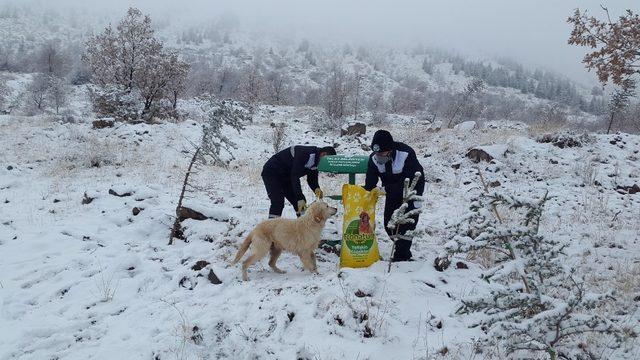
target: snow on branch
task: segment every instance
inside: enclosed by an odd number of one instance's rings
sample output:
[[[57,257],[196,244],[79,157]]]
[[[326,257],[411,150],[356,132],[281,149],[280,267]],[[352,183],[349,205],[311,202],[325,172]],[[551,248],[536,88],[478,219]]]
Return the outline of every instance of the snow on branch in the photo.
[[[540,200],[520,198],[512,195],[495,192],[487,192],[471,203],[469,214],[465,215],[456,228],[456,235],[445,246],[450,255],[457,254],[469,255],[479,251],[487,251],[494,254],[493,263],[480,277],[487,282],[484,294],[462,299],[457,314],[467,314],[478,313],[483,315],[471,326],[482,328],[487,336],[482,340],[489,346],[503,346],[512,356],[517,356],[519,351],[546,352],[552,360],[559,357],[576,358],[578,351],[584,356],[587,335],[593,333],[601,334],[611,340],[608,346],[620,347],[633,331],[624,330],[615,317],[604,313],[603,305],[612,299],[613,293],[599,294],[589,293],[581,277],[576,270],[567,265],[567,256],[564,252],[567,244],[552,237],[545,237],[539,233],[540,221],[543,215],[544,205],[549,198],[545,192]],[[497,214],[497,206],[511,211],[510,221],[505,220]]]
[[[227,166],[230,159],[234,159],[231,150],[236,148],[235,143],[227,136],[223,132],[224,127],[227,126],[239,132],[244,129],[244,124],[251,120],[251,108],[238,102],[226,101],[220,101],[210,96],[204,110],[207,114],[207,118],[206,122],[203,126],[203,133],[200,158],[204,163],[210,163],[216,166]],[[227,153],[228,157],[224,157],[223,153]]]
[[[393,212],[392,216],[387,226],[390,229],[397,229],[401,225],[414,223],[415,221],[412,217],[419,214],[421,211],[421,207],[415,207],[411,210],[409,210],[410,204],[415,206],[415,202],[421,202],[423,198],[417,192],[415,188],[421,176],[421,172],[416,172],[413,180],[405,179],[403,191],[403,201],[401,206]]]

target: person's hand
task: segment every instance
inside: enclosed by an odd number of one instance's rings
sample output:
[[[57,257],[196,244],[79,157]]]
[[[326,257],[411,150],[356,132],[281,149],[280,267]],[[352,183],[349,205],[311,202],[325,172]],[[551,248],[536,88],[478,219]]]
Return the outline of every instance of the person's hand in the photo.
[[[307,208],[307,205],[305,200],[299,200],[297,203],[297,209],[296,214],[299,215],[299,216],[304,214]]]
[[[371,192],[374,196],[378,197],[386,195],[386,192],[381,188],[377,187],[373,189],[372,188]]]
[[[316,188],[314,191],[315,194],[318,199],[323,199],[324,193],[323,195],[323,191],[319,188]]]

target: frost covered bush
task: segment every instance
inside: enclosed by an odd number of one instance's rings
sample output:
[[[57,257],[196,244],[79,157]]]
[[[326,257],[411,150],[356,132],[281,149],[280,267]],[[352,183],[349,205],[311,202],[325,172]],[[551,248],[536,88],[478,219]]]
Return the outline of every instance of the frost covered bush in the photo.
[[[272,126],[271,142],[273,147],[274,153],[276,153],[283,149],[287,138],[287,125],[284,123],[273,123]]]
[[[25,91],[26,98],[25,109],[26,113],[34,115],[40,113],[51,111],[58,115],[61,109],[67,105],[68,101],[68,94],[70,90],[65,79],[55,76],[46,74],[38,73],[31,80],[27,85]]]
[[[345,123],[345,118],[334,118],[326,115],[323,111],[322,113],[314,113],[310,115],[311,124],[312,130],[319,133],[323,133],[333,131],[339,131]]]
[[[44,111],[48,101],[47,95],[51,86],[51,80],[50,76],[43,74],[36,74],[28,84],[26,87],[27,99],[28,99],[27,104],[27,113],[33,114]]]
[[[589,344],[585,341],[588,334],[595,333],[608,337],[607,346],[617,348],[624,342],[625,332],[615,319],[601,314],[602,306],[612,298],[613,293],[601,294],[590,293],[576,270],[568,266],[564,250],[567,244],[542,235],[538,232],[544,205],[547,199],[546,193],[542,200],[523,199],[495,192],[482,195],[471,204],[470,211],[457,226],[456,236],[445,246],[451,254],[470,254],[488,250],[494,254],[493,264],[480,276],[487,282],[487,293],[463,299],[458,314],[483,314],[473,326],[480,326],[487,335],[483,340],[488,346],[501,346],[514,356],[537,352],[546,352],[550,358],[589,358],[595,347],[604,345]],[[500,209],[508,209],[510,221],[505,220],[500,214]],[[631,330],[625,333],[632,334]]]
[[[226,166],[233,157],[231,149],[235,148],[235,143],[228,137],[223,132],[224,127],[227,126],[239,132],[244,129],[244,124],[252,119],[251,109],[238,102],[224,101],[220,101],[211,97],[206,105],[205,111],[207,115],[207,119],[203,127],[203,135],[201,144],[200,157],[201,161],[217,166]]]
[[[388,126],[389,122],[388,118],[388,114],[384,111],[377,111],[372,113],[371,118],[371,124],[375,126]]]
[[[140,96],[136,91],[129,92],[123,87],[116,85],[107,85],[103,87],[89,87],[94,111],[98,117],[112,117],[119,121],[132,121],[138,119],[142,111]]]

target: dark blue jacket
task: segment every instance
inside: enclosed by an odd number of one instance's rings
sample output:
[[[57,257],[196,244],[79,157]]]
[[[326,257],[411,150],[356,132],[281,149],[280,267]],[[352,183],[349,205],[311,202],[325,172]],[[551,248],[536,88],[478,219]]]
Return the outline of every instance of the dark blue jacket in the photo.
[[[318,180],[318,172],[317,168],[319,160],[320,148],[313,146],[305,146],[299,145],[287,148],[277,153],[268,160],[263,167],[262,176],[276,177],[282,179],[282,181],[290,183],[295,197],[297,201],[305,199],[301,187],[299,179],[305,175],[309,186],[313,191],[319,187]]]
[[[419,196],[423,194],[425,183],[423,166],[418,161],[415,151],[409,146],[400,142],[394,142],[391,154],[392,160],[384,164],[378,164],[374,159],[374,154],[372,153],[369,159],[364,188],[369,191],[376,187],[379,178],[388,195],[395,194],[402,194],[405,179],[413,179],[416,172],[421,173],[421,177],[416,186],[416,190]]]

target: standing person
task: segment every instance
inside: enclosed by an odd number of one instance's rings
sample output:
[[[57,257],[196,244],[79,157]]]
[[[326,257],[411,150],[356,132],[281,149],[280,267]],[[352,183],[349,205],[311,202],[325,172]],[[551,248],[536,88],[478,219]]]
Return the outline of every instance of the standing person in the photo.
[[[403,224],[399,226],[397,236],[394,229],[388,229],[387,226],[394,211],[402,205],[405,179],[412,180],[418,171],[421,175],[415,189],[419,195],[423,195],[425,182],[423,168],[419,162],[413,149],[404,143],[394,141],[392,136],[387,130],[378,130],[373,137],[371,148],[373,152],[369,159],[364,189],[370,191],[377,187],[378,179],[381,179],[386,195],[384,214],[384,223],[385,229],[390,238],[395,241],[395,250],[391,261],[411,261],[412,255],[410,249],[412,242],[412,236],[406,234],[410,231],[415,230],[419,218],[417,214],[413,216],[414,224]],[[422,204],[416,201],[409,203],[408,211],[419,208]]]
[[[284,208],[284,202],[285,198],[289,201],[296,211],[297,216],[302,215],[306,209],[307,203],[300,184],[300,178],[306,175],[308,185],[318,198],[322,199],[323,193],[318,184],[318,172],[317,168],[320,158],[327,155],[335,155],[337,151],[332,147],[327,147],[319,148],[315,146],[307,146],[297,145],[285,149],[272,156],[264,165],[261,175],[269,198],[271,203],[269,211],[269,218],[276,218],[281,216]]]

